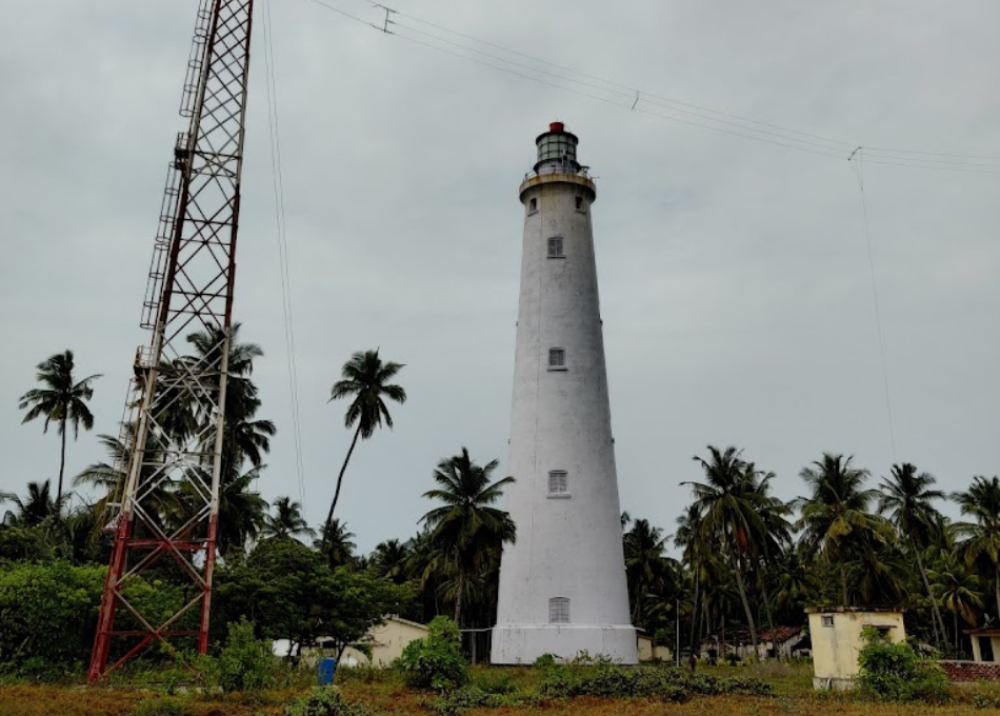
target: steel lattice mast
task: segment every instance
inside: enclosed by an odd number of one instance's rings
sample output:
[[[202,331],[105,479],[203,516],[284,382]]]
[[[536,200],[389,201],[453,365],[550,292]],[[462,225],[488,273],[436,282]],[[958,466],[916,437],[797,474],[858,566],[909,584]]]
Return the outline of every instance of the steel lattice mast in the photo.
[[[180,110],[190,121],[188,131],[179,133],[168,175],[141,323],[153,332],[148,348],[140,348],[136,357],[131,412],[123,422],[123,442],[130,447],[119,463],[125,479],[114,523],[115,538],[88,675],[91,682],[102,677],[157,640],[172,645],[184,639],[195,640],[201,654],[207,647],[224,441],[224,425],[238,223],[253,0],[200,0],[194,38]],[[129,582],[155,565],[173,571],[184,583],[184,605],[171,615],[143,614],[128,597]],[[163,499],[167,493],[181,506],[180,517],[164,518]],[[187,337],[195,332],[207,337],[196,350]]]

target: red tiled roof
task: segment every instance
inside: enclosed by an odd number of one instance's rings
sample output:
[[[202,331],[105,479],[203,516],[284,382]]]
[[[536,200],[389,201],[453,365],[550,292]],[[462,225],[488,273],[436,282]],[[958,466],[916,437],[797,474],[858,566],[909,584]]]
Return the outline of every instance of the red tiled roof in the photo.
[[[994,681],[1000,681],[1000,663],[963,661],[939,661],[938,663],[946,673],[950,680],[960,682],[972,682],[981,680]]]
[[[779,644],[783,644],[800,635],[804,628],[800,626],[779,626],[774,628],[773,637],[770,628],[757,631],[758,642],[775,642]],[[751,644],[750,629],[733,629],[725,631],[725,642],[729,644]],[[714,643],[717,638],[721,642],[723,633],[717,632],[703,641]]]

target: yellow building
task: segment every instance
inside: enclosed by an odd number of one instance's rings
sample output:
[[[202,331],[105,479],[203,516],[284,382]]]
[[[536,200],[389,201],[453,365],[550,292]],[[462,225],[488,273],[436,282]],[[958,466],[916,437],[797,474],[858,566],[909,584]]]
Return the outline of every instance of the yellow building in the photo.
[[[672,652],[668,647],[655,645],[652,637],[644,634],[639,634],[637,638],[638,644],[638,660],[641,662],[650,662],[654,661],[673,662],[674,657]]]
[[[395,616],[387,616],[383,624],[372,629],[363,641],[346,649],[340,658],[340,664],[346,666],[363,664],[378,667],[387,667],[402,654],[403,649],[412,641],[425,637],[428,633],[428,627],[422,624]],[[365,652],[370,650],[370,658]]]
[[[905,631],[902,610],[892,609],[836,607],[831,609],[807,608],[814,666],[814,688],[850,688],[859,672],[858,657],[863,644],[862,631],[869,626],[883,632],[894,644],[905,640]]]

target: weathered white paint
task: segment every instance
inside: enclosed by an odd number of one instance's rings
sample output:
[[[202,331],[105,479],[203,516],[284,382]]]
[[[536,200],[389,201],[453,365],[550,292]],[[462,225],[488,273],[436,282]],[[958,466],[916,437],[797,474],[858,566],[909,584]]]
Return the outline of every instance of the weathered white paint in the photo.
[[[521,186],[520,196],[525,212],[509,467],[517,482],[506,489],[507,507],[517,527],[517,542],[504,548],[501,566],[498,618],[492,641],[492,662],[502,664],[529,663],[546,652],[568,660],[583,651],[629,663],[637,663],[636,631],[630,623],[624,567],[620,514],[590,209],[597,195],[592,181],[579,171],[554,171],[550,163],[540,163]],[[554,597],[570,598],[570,624],[549,624],[549,600]],[[569,496],[548,497],[549,471],[566,470]],[[565,370],[549,370],[549,349],[565,349]],[[548,258],[548,237],[562,236],[564,258]]]

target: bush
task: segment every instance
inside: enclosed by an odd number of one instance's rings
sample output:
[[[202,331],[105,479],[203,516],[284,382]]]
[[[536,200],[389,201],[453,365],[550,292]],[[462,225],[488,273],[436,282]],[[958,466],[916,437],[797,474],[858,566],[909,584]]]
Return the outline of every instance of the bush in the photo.
[[[622,698],[655,698],[666,701],[683,702],[696,695],[732,694],[758,696],[769,696],[773,693],[771,687],[756,677],[744,676],[719,679],[700,672],[692,673],[674,666],[641,666],[629,667],[604,662],[591,666],[568,665],[552,667],[543,677],[539,686],[541,694],[554,697],[596,696]]]
[[[947,701],[948,678],[939,666],[918,656],[911,644],[906,642],[892,643],[875,628],[866,628],[862,635],[865,642],[858,659],[860,670],[858,681],[862,694],[876,699],[890,701],[907,701],[917,699],[925,701]]]
[[[4,565],[0,573],[0,671],[36,678],[54,678],[69,672],[82,670],[92,646],[107,567],[93,565],[75,566],[63,561],[41,563],[20,562]],[[157,624],[183,605],[183,597],[176,588],[154,589],[141,578],[131,579],[125,589],[125,596],[137,610]],[[136,628],[137,622],[128,610],[120,609],[121,629]]]
[[[375,716],[379,711],[364,704],[348,702],[343,700],[339,691],[333,687],[320,687],[307,696],[299,699],[285,709],[285,716]]]
[[[465,685],[469,679],[468,667],[460,650],[461,638],[457,625],[449,618],[439,615],[430,622],[428,636],[409,643],[396,663],[397,667],[402,671],[408,685],[417,688],[430,688],[440,691],[456,688]]]
[[[264,689],[274,685],[275,679],[275,660],[268,642],[256,639],[252,623],[242,620],[229,626],[227,644],[221,651],[218,661],[218,674],[219,684],[223,691],[252,691]]]
[[[139,702],[131,709],[130,716],[188,716],[190,712],[185,701],[178,698],[169,697],[165,698],[159,698],[147,699]]]

